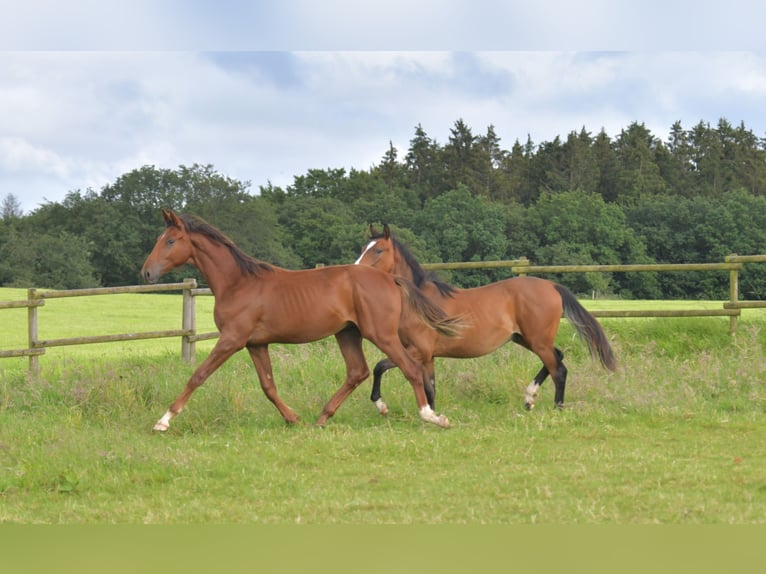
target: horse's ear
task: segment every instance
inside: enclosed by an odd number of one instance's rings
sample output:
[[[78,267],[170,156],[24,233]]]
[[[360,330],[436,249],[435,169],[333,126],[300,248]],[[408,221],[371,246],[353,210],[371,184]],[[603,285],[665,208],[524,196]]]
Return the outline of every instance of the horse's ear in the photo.
[[[165,222],[167,227],[177,227],[182,230],[183,224],[178,216],[171,210],[163,208],[162,211],[163,218]]]
[[[370,223],[369,230],[370,237],[374,237],[379,234],[378,233],[374,225]]]
[[[383,228],[383,233],[384,237],[386,240],[390,239],[391,235],[390,230],[388,224],[384,223]]]

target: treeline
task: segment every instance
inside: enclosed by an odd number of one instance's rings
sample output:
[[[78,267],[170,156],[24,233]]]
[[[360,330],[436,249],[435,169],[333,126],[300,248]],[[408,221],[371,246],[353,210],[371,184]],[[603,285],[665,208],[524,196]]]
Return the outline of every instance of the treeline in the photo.
[[[284,188],[267,183],[251,194],[250,183],[229,178],[208,165],[181,166],[175,170],[145,166],[125,174],[100,190],[70,191],[62,202],[48,202],[29,214],[22,214],[12,194],[3,199],[0,227],[0,285],[71,288],[133,284],[139,281],[138,271],[162,227],[161,206],[199,215],[225,231],[249,254],[292,269],[353,262],[364,242],[369,224],[386,222],[422,261],[477,261],[527,257],[536,264],[590,264],[719,262],[730,253],[751,254],[766,252],[766,142],[743,125],[735,127],[722,118],[715,126],[701,122],[688,130],[675,123],[664,141],[636,122],[613,137],[583,129],[544,143],[518,142],[504,150],[492,126],[478,136],[461,120],[456,121],[445,144],[437,143],[418,125],[405,153],[390,145],[379,163],[368,170],[311,169]],[[550,276],[579,293],[630,298],[728,298],[728,277],[723,273],[692,273],[591,273]],[[766,298],[766,271],[755,264],[741,275],[740,288],[746,298]],[[508,276],[506,271],[480,269],[454,273],[446,279],[471,287]],[[183,269],[173,277],[194,276],[192,269]]]

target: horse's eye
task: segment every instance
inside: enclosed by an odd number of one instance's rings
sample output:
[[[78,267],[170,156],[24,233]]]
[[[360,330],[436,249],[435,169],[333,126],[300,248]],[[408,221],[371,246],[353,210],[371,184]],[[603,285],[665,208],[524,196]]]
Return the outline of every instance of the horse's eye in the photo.
[[[375,250],[375,252],[378,256],[379,255],[383,253],[383,249],[381,248],[379,248]]]
[[[175,242],[175,239],[169,238],[171,239],[167,239],[166,243],[168,246],[172,246]]]

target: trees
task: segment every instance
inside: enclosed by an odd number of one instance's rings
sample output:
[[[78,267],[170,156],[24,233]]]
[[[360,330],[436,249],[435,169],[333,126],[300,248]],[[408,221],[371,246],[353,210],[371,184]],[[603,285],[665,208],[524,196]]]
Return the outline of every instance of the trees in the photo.
[[[655,155],[661,143],[643,124],[633,122],[626,129],[622,130],[615,142],[614,149],[621,166],[621,171],[618,181],[620,192],[616,199],[620,202],[626,204],[634,203],[643,196],[659,194],[665,191],[666,185],[660,174]]]
[[[505,223],[501,210],[496,209],[486,198],[472,196],[465,185],[458,185],[458,187],[428,201],[417,218],[418,234],[425,238],[427,246],[438,254],[442,261],[474,261],[502,259],[507,249],[507,240],[505,236]],[[455,281],[464,286],[476,286],[494,279],[496,274],[488,270],[477,269],[458,272],[454,273]]]
[[[658,262],[675,263],[716,262],[733,253],[748,254],[762,253],[766,247],[766,198],[753,196],[741,189],[712,198],[704,197],[683,198],[668,196],[646,198],[626,211],[628,224],[646,243],[648,255]],[[724,274],[715,275],[698,272],[665,274],[658,277],[659,286],[665,296],[673,298],[727,298],[728,281]],[[766,271],[760,266],[745,267],[740,281],[741,293],[750,298],[766,298]]]
[[[67,289],[93,287],[98,284],[94,268],[90,260],[90,244],[80,237],[64,232],[57,235],[38,234],[33,228],[9,229],[0,244],[0,284],[21,287],[33,286],[57,289]]]
[[[103,285],[112,286],[134,284],[140,280],[138,273],[144,259],[152,247],[162,224],[160,208],[166,207],[195,214],[217,223],[248,251],[287,265],[297,265],[298,261],[294,254],[283,246],[272,205],[261,198],[254,198],[246,192],[247,184],[221,175],[210,166],[181,166],[176,170],[159,169],[152,166],[145,166],[122,175],[113,183],[105,186],[101,191],[71,191],[61,203],[47,203],[23,220],[24,228],[35,228],[38,234],[55,238],[66,237],[70,243],[83,242],[88,248],[80,247],[81,253],[87,254],[94,273]],[[192,269],[183,269],[169,279],[178,279],[184,273],[196,276]],[[27,273],[25,281],[35,282],[37,275]],[[25,265],[28,271],[34,267]]]
[[[502,189],[505,185],[503,173],[499,168],[503,165],[507,152],[500,147],[500,139],[495,130],[494,125],[489,125],[486,134],[478,138],[478,146],[482,157],[483,173],[478,174],[482,177],[482,188],[477,192],[489,198],[507,195]]]
[[[23,211],[20,203],[17,197],[14,194],[10,193],[3,198],[2,204],[0,204],[0,217],[4,220],[16,219],[23,216]]]
[[[415,128],[415,133],[405,157],[406,179],[408,186],[416,191],[421,198],[421,202],[430,197],[437,195],[441,190],[441,184],[440,167],[438,163],[439,145],[429,137],[419,123]]]
[[[545,265],[562,264],[616,264],[629,261],[635,263],[648,262],[644,242],[627,226],[625,214],[619,205],[605,202],[599,194],[577,190],[555,194],[546,194],[526,210],[525,221],[527,226],[529,257],[536,263]],[[572,290],[582,293],[616,293],[626,296],[648,297],[658,295],[652,276],[629,274],[622,278],[603,273],[584,273],[553,277],[559,281],[566,283]]]
[[[513,145],[511,151],[503,156],[499,169],[503,176],[504,186],[495,194],[494,199],[505,203],[517,201],[524,205],[531,203],[537,196],[537,190],[532,183],[531,170],[531,163],[535,147],[530,137],[523,147],[517,139]]]
[[[268,184],[249,194],[249,183],[229,178],[208,165],[181,166],[172,170],[146,165],[124,174],[100,190],[70,191],[62,202],[45,204],[30,214],[22,215],[13,195],[4,198],[0,223],[0,283],[82,285],[97,281],[107,286],[136,283],[138,270],[161,226],[161,206],[199,215],[222,229],[248,253],[288,268],[353,262],[371,223],[388,223],[426,261],[464,261],[527,257],[537,264],[719,261],[730,253],[766,252],[766,143],[741,124],[736,127],[721,118],[714,126],[702,121],[688,130],[675,121],[665,142],[639,122],[633,122],[612,139],[602,128],[595,136],[584,127],[536,145],[529,136],[506,151],[493,124],[479,136],[462,120],[455,121],[446,144],[440,145],[418,124],[403,159],[390,140],[379,164],[367,170],[309,169],[284,189]],[[610,276],[600,274],[557,277],[579,293],[605,292],[634,297],[720,297],[726,278],[679,274],[617,274]],[[747,296],[766,296],[766,273],[746,268],[739,283]],[[457,285],[476,285],[505,276],[505,271],[474,270],[451,275]],[[53,266],[69,262],[71,274],[53,272]],[[188,268],[173,279],[194,272]]]
[[[593,192],[597,191],[600,173],[600,166],[594,159],[593,137],[584,127],[578,132],[570,132],[564,145],[565,155],[563,159],[565,171],[568,180],[566,186],[570,190],[580,189],[584,191]]]
[[[447,143],[442,150],[442,155],[450,187],[454,187],[458,184],[463,184],[476,193],[482,186],[477,172],[481,169],[479,165],[481,161],[477,147],[478,138],[472,132],[471,128],[465,124],[463,120],[459,118],[450,130],[450,135]]]
[[[287,200],[277,208],[278,220],[293,251],[298,258],[298,268],[310,268],[320,264],[328,265],[354,262],[354,258],[364,237],[365,226],[353,218],[351,209],[341,200],[330,197],[294,197]]]

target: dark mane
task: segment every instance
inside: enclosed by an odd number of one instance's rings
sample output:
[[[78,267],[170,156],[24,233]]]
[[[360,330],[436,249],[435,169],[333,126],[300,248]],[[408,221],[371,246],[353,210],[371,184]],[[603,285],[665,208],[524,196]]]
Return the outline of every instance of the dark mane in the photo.
[[[389,235],[393,245],[412,272],[413,282],[418,288],[422,288],[423,284],[427,282],[433,283],[438,289],[441,295],[446,296],[451,296],[455,291],[454,287],[438,279],[434,273],[424,270],[409,249],[400,242],[393,235]],[[376,232],[371,235],[370,240],[384,238],[384,232]]]
[[[200,218],[192,215],[185,214],[180,217],[189,232],[200,233],[215,242],[226,246],[234,258],[239,268],[246,274],[258,275],[263,271],[273,271],[273,266],[267,263],[258,260],[246,254],[228,237],[219,230]]]

